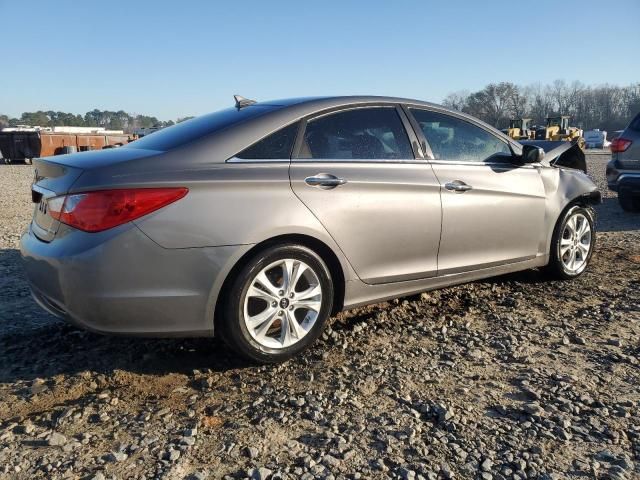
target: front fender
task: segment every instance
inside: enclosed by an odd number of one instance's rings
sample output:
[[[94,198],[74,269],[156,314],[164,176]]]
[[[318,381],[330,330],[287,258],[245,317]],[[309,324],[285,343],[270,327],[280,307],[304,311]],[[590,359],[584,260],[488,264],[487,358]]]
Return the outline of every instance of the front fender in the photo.
[[[591,179],[581,171],[569,168],[555,167],[546,167],[541,169],[541,177],[544,185],[546,197],[545,220],[545,227],[538,250],[547,255],[550,251],[550,246],[555,226],[561,214],[569,205],[577,203],[588,205],[593,205],[601,203],[601,194]]]

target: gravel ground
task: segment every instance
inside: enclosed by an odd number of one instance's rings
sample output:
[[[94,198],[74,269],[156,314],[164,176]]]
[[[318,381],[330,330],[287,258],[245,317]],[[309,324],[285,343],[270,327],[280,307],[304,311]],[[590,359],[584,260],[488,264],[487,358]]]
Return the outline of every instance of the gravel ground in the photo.
[[[537,270],[505,276],[346,312],[335,318],[318,345],[302,357],[279,366],[259,367],[243,364],[214,339],[132,339],[98,336],[61,323],[39,310],[30,297],[22,272],[17,247],[19,235],[30,219],[29,187],[33,168],[20,165],[0,167],[0,479],[62,478],[277,479],[345,478],[620,479],[640,478],[640,215],[624,214],[604,182],[604,166],[609,156],[593,154],[587,161],[606,198],[598,209],[600,234],[592,265],[583,276],[572,282],[547,281]]]

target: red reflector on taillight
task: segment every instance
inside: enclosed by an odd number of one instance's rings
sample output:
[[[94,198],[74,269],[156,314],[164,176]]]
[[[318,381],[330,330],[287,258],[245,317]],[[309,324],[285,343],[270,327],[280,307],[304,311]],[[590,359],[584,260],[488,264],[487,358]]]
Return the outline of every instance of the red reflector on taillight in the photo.
[[[109,229],[133,220],[159,209],[184,197],[188,192],[188,188],[142,188],[95,191],[68,195],[48,200],[49,214],[60,221],[73,227],[88,232],[97,232]],[[59,202],[60,198],[64,198],[64,202]]]
[[[610,148],[613,153],[618,153],[626,151],[632,143],[632,141],[624,138],[618,138],[614,139],[611,143]]]

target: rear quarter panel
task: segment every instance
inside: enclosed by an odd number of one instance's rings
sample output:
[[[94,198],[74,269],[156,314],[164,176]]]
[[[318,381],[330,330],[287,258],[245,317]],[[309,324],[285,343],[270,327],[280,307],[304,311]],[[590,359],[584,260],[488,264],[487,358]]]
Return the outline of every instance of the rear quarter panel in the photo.
[[[295,196],[291,190],[288,172],[290,163],[221,164],[202,169],[178,172],[180,180],[172,179],[172,183],[188,187],[190,191],[185,198],[135,222],[152,239],[165,248],[186,248],[257,243],[274,236],[290,233],[310,234],[326,242],[328,236],[317,220]],[[165,183],[159,178],[157,183]]]

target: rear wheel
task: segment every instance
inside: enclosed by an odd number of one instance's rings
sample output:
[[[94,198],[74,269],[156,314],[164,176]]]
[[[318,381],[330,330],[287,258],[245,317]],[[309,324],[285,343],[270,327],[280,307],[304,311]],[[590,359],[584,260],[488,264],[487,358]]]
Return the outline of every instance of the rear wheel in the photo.
[[[270,247],[251,258],[235,277],[227,291],[217,328],[222,337],[230,347],[251,360],[266,363],[283,361],[299,353],[313,343],[320,334],[331,312],[334,292],[330,272],[323,260],[312,250],[302,245],[286,244]]]
[[[552,238],[549,263],[547,269],[553,276],[563,279],[572,279],[582,274],[586,268],[592,256],[595,244],[594,214],[592,210],[578,205],[573,205],[559,219]]]
[[[640,211],[640,196],[636,195],[635,196],[631,190],[627,188],[620,188],[618,194],[618,198],[620,205],[622,209],[628,212],[635,212]]]

